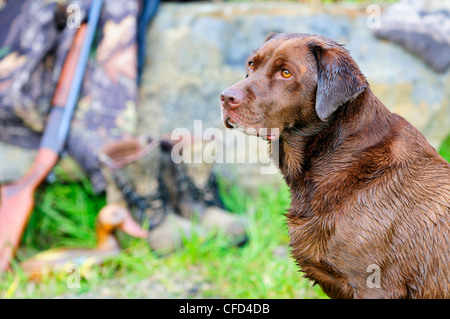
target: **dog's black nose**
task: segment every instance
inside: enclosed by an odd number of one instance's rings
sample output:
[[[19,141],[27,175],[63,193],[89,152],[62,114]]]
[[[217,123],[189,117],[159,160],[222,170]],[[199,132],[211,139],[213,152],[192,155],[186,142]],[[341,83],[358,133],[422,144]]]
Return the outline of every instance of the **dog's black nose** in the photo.
[[[234,109],[239,107],[242,103],[244,99],[244,94],[240,91],[236,89],[229,88],[222,92],[222,93],[220,97],[222,106],[225,107],[229,107],[230,109]]]

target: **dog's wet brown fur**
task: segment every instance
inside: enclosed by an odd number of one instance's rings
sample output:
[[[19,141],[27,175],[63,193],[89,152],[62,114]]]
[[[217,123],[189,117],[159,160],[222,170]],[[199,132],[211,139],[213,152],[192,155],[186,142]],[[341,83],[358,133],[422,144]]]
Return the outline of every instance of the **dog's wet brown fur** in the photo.
[[[375,96],[356,63],[342,46],[327,38],[305,34],[272,34],[260,48],[249,57],[247,69],[248,77],[225,91],[222,96],[222,112],[225,125],[250,128],[264,136],[262,128],[276,128],[281,133],[271,143],[279,143],[279,167],[291,191],[292,204],[287,214],[292,253],[305,276],[320,285],[329,296],[335,298],[450,298],[450,166],[425,139],[423,135],[403,118],[390,112]],[[290,71],[292,77],[284,78],[281,73],[284,68]],[[377,288],[377,268],[381,287]]]

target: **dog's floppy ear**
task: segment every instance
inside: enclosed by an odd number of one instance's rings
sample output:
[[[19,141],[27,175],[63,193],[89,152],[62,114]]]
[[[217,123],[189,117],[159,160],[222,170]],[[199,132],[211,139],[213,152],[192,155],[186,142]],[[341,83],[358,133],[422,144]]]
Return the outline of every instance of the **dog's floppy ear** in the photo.
[[[314,55],[317,61],[318,69],[318,82],[316,96],[316,111],[320,119],[325,121],[336,111],[338,107],[356,98],[368,85],[366,80],[355,61],[351,58],[347,50],[335,42],[321,37],[308,42],[308,47]]]

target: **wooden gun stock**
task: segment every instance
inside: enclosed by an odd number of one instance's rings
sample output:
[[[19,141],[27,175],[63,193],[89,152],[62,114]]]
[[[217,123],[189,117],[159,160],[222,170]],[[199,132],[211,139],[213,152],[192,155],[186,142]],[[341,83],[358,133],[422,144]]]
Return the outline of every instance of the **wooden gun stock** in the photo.
[[[16,248],[19,246],[20,240],[32,211],[34,204],[34,192],[46,177],[56,163],[59,157],[54,151],[47,149],[39,149],[37,156],[32,166],[26,175],[21,179],[15,183],[3,186],[1,190],[0,225],[0,273],[8,267],[10,259],[14,256]]]
[[[0,273],[8,267],[10,260],[14,255],[34,206],[34,194],[37,188],[43,181],[55,165],[59,157],[59,150],[51,146],[57,141],[54,141],[56,132],[61,120],[61,112],[68,98],[74,74],[76,70],[86,34],[87,25],[85,23],[80,26],[74,38],[72,47],[65,60],[52,102],[52,108],[49,116],[41,145],[38,151],[37,156],[31,167],[25,176],[16,182],[2,186],[1,190],[0,215]]]

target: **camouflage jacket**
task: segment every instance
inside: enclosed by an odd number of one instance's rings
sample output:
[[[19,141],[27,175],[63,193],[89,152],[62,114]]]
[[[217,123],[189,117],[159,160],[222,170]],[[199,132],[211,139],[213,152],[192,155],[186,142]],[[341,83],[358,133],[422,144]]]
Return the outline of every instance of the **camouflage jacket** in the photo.
[[[30,149],[38,148],[60,71],[76,30],[76,18],[83,19],[89,8],[90,0],[65,1],[61,0],[16,0],[8,2],[0,12],[0,141]],[[85,77],[78,104],[74,114],[66,146],[69,155],[75,159],[90,178],[96,191],[104,190],[104,180],[100,172],[97,156],[98,150],[106,143],[134,133],[136,122],[136,108],[138,91],[137,78],[137,57],[138,43],[137,38],[139,14],[142,7],[142,0],[108,0],[104,2],[96,38],[85,73]],[[8,161],[7,157],[0,161]]]

